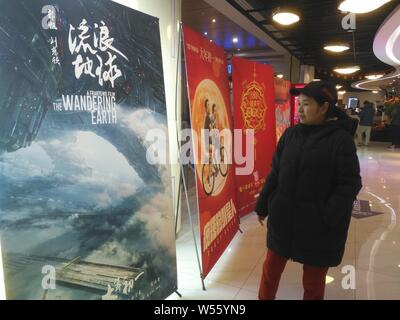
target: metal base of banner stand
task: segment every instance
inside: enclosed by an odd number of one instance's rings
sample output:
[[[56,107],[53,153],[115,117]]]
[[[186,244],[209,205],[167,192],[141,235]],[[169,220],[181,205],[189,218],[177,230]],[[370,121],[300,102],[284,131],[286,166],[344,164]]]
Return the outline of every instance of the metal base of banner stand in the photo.
[[[187,209],[191,228],[193,237],[194,245],[196,253],[197,260],[200,273],[200,277],[202,284],[203,291],[206,291],[206,289],[204,281],[204,277],[202,272],[200,256],[199,255],[194,226],[191,214],[191,210],[189,202],[189,197],[186,182],[186,178],[183,167],[182,163],[180,163],[181,173],[181,181],[183,181],[184,192],[185,196]]]
[[[179,293],[179,291],[175,291],[175,294],[177,294],[179,298],[182,298],[182,294]]]

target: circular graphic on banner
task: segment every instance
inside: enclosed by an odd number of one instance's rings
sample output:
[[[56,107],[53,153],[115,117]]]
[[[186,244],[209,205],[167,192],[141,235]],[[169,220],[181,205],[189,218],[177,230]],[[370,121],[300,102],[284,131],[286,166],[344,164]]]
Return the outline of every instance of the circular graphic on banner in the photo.
[[[231,142],[221,133],[223,129],[228,129],[231,140],[231,127],[224,99],[216,83],[211,80],[205,79],[197,86],[192,106],[192,127],[196,132],[198,140],[195,144],[195,155],[197,175],[201,183],[204,193],[208,196],[215,196],[221,193],[225,185],[228,174],[229,163],[231,162],[229,154],[230,154]],[[220,134],[216,131],[212,130],[217,129]]]

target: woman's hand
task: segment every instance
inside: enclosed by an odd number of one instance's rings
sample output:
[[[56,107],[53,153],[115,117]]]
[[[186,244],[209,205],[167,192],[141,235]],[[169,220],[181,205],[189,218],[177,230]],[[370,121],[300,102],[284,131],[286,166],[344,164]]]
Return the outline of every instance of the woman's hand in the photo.
[[[258,215],[257,214],[258,220],[261,226],[264,226],[264,222],[266,218],[266,217]]]

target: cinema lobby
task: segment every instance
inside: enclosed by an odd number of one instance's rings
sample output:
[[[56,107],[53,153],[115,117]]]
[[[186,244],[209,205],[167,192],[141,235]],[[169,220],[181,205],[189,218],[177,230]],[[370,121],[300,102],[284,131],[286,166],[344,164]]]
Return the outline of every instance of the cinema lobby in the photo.
[[[243,303],[211,309],[214,314],[240,315],[247,301],[274,300],[400,300],[400,162],[400,0],[55,0],[0,0],[0,300],[138,300],[163,301],[152,314],[186,317],[188,309],[168,309],[168,304],[184,306],[187,301]]]

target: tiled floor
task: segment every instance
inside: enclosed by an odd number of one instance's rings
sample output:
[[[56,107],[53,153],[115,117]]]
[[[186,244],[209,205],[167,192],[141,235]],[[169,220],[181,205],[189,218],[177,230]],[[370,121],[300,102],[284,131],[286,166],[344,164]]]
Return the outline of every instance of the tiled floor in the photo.
[[[373,211],[383,212],[384,214],[360,220],[352,219],[345,255],[341,266],[330,270],[329,275],[330,283],[327,284],[326,299],[332,300],[377,299],[400,299],[400,221],[397,221],[400,204],[400,150],[392,151],[386,149],[387,144],[374,143],[369,147],[358,148],[364,186],[359,196],[360,200],[370,200]],[[253,213],[242,220],[241,227],[243,234],[238,233],[227,250],[205,280],[206,291],[202,290],[192,233],[187,220],[184,219],[182,229],[177,241],[178,281],[179,292],[183,295],[182,299],[231,300],[257,299],[257,293],[265,251],[265,240],[266,230],[259,225]],[[277,298],[286,300],[302,298],[302,265],[289,262],[283,275]],[[349,274],[348,267],[355,269],[355,289],[345,289]],[[192,208],[196,208],[195,191],[191,187],[189,194]],[[198,228],[196,214],[192,213],[196,233]],[[189,185],[193,185],[193,178],[188,173]],[[169,299],[179,299],[175,294]]]

